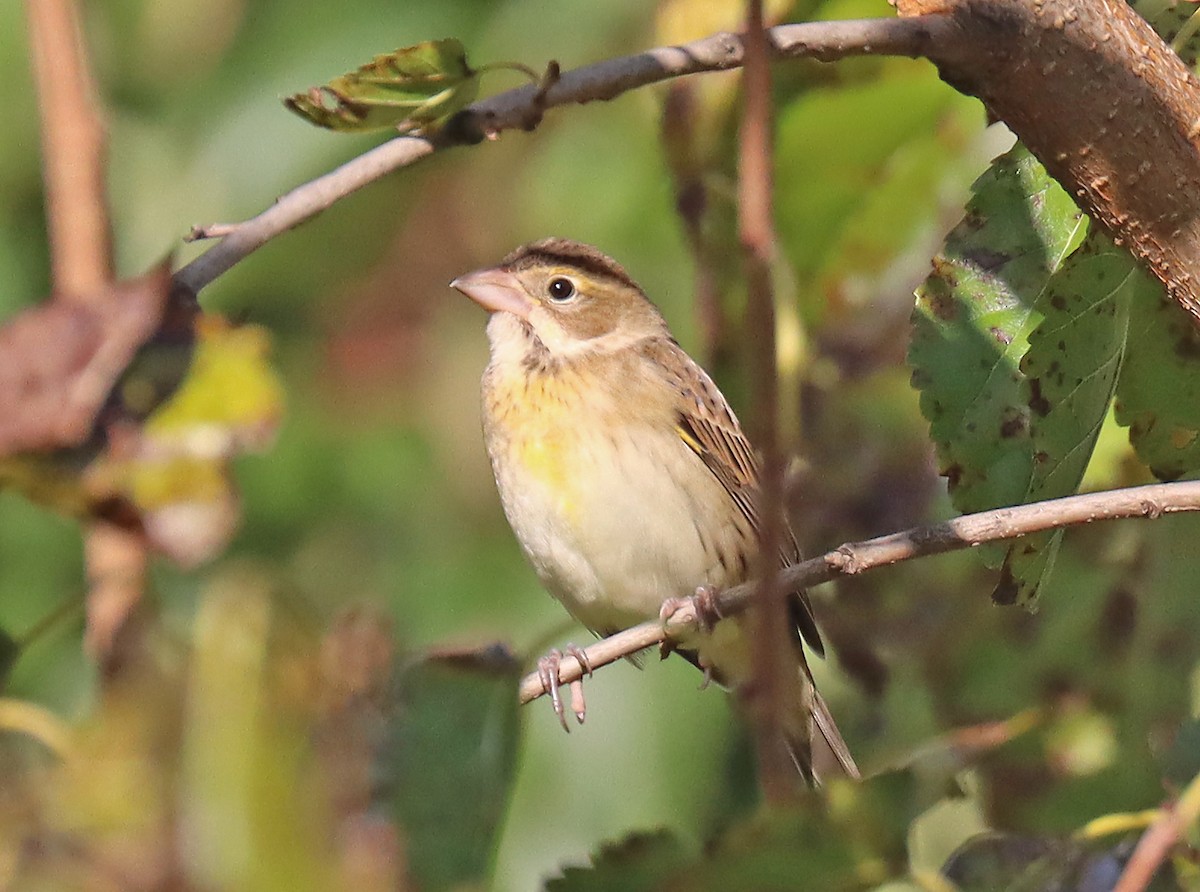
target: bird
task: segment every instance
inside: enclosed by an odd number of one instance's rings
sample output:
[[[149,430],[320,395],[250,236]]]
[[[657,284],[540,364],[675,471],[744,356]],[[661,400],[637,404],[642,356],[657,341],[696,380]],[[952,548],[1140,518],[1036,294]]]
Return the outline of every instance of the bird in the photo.
[[[565,238],[548,238],[519,247],[492,267],[461,275],[449,284],[490,312],[486,328],[491,356],[482,379],[482,430],[503,509],[521,547],[543,586],[595,635],[606,636],[659,616],[665,620],[682,602],[681,593],[695,591],[700,628],[671,647],[723,686],[736,689],[752,679],[750,636],[743,618],[715,616],[712,593],[751,579],[760,547],[760,462],[731,408],[711,377],[677,344],[661,312],[622,266],[595,247]],[[797,591],[788,598],[799,700],[788,707],[787,747],[801,776],[813,786],[828,772],[859,778],[859,770],[813,681],[803,646],[823,657],[824,649],[807,594]],[[568,728],[558,694],[558,650],[538,664],[564,728]],[[781,564],[796,562],[801,554],[785,518]],[[590,671],[585,654],[573,645],[567,649]]]

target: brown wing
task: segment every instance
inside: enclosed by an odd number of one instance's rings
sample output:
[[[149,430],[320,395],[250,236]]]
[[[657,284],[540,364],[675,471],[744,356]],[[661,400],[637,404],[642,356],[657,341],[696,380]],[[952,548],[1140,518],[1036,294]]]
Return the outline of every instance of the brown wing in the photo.
[[[674,375],[678,396],[678,429],[681,437],[718,480],[756,532],[761,530],[758,507],[760,471],[758,459],[723,395],[711,379],[675,342],[663,340],[649,343],[645,348],[650,358]],[[806,643],[819,655],[824,656],[824,649],[807,594],[797,591],[791,603],[792,618]],[[785,566],[800,559],[800,550],[790,527],[785,523],[785,540],[780,549],[780,559]]]

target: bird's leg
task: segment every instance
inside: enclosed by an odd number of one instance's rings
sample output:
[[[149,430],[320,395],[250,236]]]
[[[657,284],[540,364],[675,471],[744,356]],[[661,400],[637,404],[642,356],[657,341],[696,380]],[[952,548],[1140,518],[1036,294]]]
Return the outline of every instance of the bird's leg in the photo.
[[[552,706],[564,730],[569,733],[570,728],[565,716],[565,710],[560,691],[560,665],[565,653],[555,647],[537,661],[537,671],[544,690],[549,694]],[[581,725],[584,721],[586,714],[586,704],[583,692],[582,678],[570,682],[572,711]],[[593,667],[584,650],[573,644],[568,644],[565,652],[579,661],[583,673],[593,675]]]
[[[718,591],[715,586],[705,584],[698,587],[691,597],[674,597],[666,599],[661,606],[659,617],[665,630],[668,622],[678,610],[690,605],[694,610],[699,630],[706,634],[710,634],[714,626],[722,617],[717,600]],[[676,649],[676,642],[667,636],[660,644],[660,656],[663,660]],[[706,684],[711,672],[706,669]]]

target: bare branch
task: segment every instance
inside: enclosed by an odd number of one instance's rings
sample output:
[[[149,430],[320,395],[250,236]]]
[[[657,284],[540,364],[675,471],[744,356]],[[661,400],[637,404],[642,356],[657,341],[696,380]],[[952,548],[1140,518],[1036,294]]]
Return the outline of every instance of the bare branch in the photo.
[[[1200,81],[1124,0],[897,0],[902,18],[783,25],[768,32],[778,57],[830,60],[865,54],[926,56],[936,63],[943,78],[958,90],[981,98],[994,116],[1004,121],[1118,243],[1125,243],[1199,322],[1200,313]],[[474,104],[437,137],[401,137],[284,196],[277,205],[238,227],[221,242],[179,272],[179,281],[196,292],[271,238],[305,220],[362,185],[445,147],[496,135],[510,127],[535,128],[546,108],[612,98],[632,89],[689,74],[734,68],[743,64],[744,46],[737,36],[721,33],[692,43],[609,60],[567,72],[548,87],[525,86]]]
[[[77,13],[72,0],[27,0],[26,7],[41,127],[46,212],[55,289],[69,299],[86,303],[104,295],[103,286],[112,280],[110,232],[105,194],[105,133],[98,109]]]
[[[528,84],[470,105],[447,131],[435,136],[401,136],[382,144],[325,175],[292,190],[256,217],[232,227],[221,241],[177,272],[176,280],[195,293],[270,240],[304,222],[351,193],[393,171],[412,164],[444,148],[495,135],[512,128],[533,129],[547,108],[612,99],[630,90],[685,75],[736,68],[743,64],[743,42],[735,35],[720,33],[682,46],[658,48],[630,56],[611,59],[562,73],[547,89]],[[768,31],[777,55],[785,57],[807,57],[830,60],[852,55],[923,55],[936,40],[945,38],[945,23],[938,15],[914,19],[876,19],[782,25]]]
[[[54,286],[63,301],[87,307],[103,318],[124,318],[112,302],[123,300],[124,291],[110,287],[113,279],[111,233],[105,187],[106,137],[75,4],[70,0],[27,0],[26,6],[41,125],[44,180]],[[87,644],[92,656],[107,662],[117,633],[141,596],[148,560],[146,545],[140,534],[97,520],[86,531],[85,554],[89,577]]]
[[[1016,538],[1038,532],[1106,520],[1141,518],[1154,520],[1165,514],[1200,511],[1200,481],[1184,481],[1097,492],[977,513],[860,542],[844,544],[826,554],[794,565],[782,572],[783,584],[796,588],[810,587],[838,577],[861,573],[908,560]],[[695,613],[689,605],[681,609],[665,624],[653,620],[599,641],[584,651],[595,669],[656,645],[667,637],[695,629]],[[722,615],[733,615],[747,608],[758,583],[752,581],[721,593],[717,602]],[[520,684],[520,702],[527,703],[545,694],[537,674],[529,674]],[[582,677],[577,659],[567,656],[560,665],[560,680],[565,684]]]
[[[1140,838],[1113,892],[1141,892],[1148,888],[1163,861],[1167,858],[1171,849],[1183,836],[1187,830],[1200,816],[1200,774],[1192,779],[1174,806],[1162,809],[1159,816]]]
[[[772,203],[773,183],[772,159],[773,123],[768,41],[764,27],[762,0],[748,0],[743,85],[743,114],[738,138],[738,229],[748,294],[746,332],[751,348],[750,364],[753,383],[754,438],[763,456],[761,509],[763,518],[756,568],[759,578],[749,625],[755,644],[751,649],[752,679],[748,689],[760,784],[767,802],[783,802],[797,790],[795,768],[788,743],[786,711],[804,702],[789,632],[787,593],[778,580],[778,555],[784,538],[782,492],[784,461],[778,430],[779,389],[775,353],[775,313],[771,269],[775,244]],[[798,758],[810,761],[805,753]]]

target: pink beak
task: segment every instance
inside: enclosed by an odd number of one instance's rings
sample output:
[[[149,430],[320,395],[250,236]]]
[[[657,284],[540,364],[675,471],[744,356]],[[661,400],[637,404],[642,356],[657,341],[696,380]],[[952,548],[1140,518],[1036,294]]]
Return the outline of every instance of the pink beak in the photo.
[[[475,301],[489,312],[508,312],[522,318],[528,317],[533,305],[522,285],[515,275],[501,268],[489,268],[468,273],[453,280],[450,285]]]

